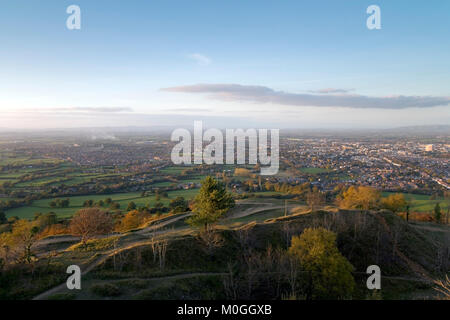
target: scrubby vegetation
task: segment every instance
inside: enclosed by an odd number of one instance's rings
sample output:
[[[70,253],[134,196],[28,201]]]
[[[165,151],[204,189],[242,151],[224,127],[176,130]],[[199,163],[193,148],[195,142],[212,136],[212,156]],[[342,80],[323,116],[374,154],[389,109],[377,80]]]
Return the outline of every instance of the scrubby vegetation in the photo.
[[[380,266],[386,279],[401,277],[423,279],[425,282],[413,283],[415,290],[431,288],[425,277],[436,277],[450,267],[448,256],[440,262],[434,258],[449,248],[444,244],[440,247],[421,233],[390,212],[341,211],[336,213],[320,212],[313,215],[302,215],[285,219],[279,219],[269,223],[253,224],[232,230],[215,230],[215,235],[221,239],[211,249],[199,236],[187,236],[167,242],[141,246],[128,250],[110,258],[95,271],[94,278],[105,279],[144,277],[150,278],[203,273],[207,276],[213,275],[221,279],[225,298],[280,299],[284,298],[309,299],[340,299],[348,298],[357,299],[376,298],[365,287],[366,277],[362,276],[368,265],[375,264]],[[184,297],[181,292],[164,287],[157,290],[148,290],[140,296],[176,299]],[[391,298],[408,292],[412,288],[398,284],[383,291],[384,297]]]
[[[442,279],[450,268],[450,253],[449,229],[441,219],[441,224],[422,225],[411,220],[414,214],[404,217],[409,203],[402,194],[392,194],[386,197],[370,187],[350,187],[334,191],[335,198],[317,188],[304,185],[286,189],[295,196],[282,199],[267,196],[260,205],[258,198],[236,202],[236,196],[227,191],[224,183],[210,177],[204,180],[196,197],[190,203],[179,195],[169,201],[167,207],[157,201],[153,207],[140,207],[129,201],[127,213],[110,210],[111,198],[97,203],[87,203],[86,207],[79,210],[71,221],[58,219],[54,213],[37,214],[33,220],[15,219],[7,221],[5,230],[0,233],[0,299],[29,299],[63,282],[67,265],[77,264],[90,270],[81,293],[61,291],[43,296],[47,299],[319,299],[395,299],[419,291],[433,291],[434,279]],[[374,264],[381,267],[383,279],[383,289],[377,293],[366,289],[366,267]],[[160,202],[167,196],[163,192],[157,192]]]

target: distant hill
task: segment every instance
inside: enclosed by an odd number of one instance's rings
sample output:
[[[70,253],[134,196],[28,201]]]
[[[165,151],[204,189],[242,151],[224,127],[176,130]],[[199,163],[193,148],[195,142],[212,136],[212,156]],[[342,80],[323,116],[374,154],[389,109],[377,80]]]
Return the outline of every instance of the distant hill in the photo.
[[[426,125],[422,126],[413,126],[401,127],[390,129],[383,130],[386,132],[398,133],[411,134],[417,135],[424,134],[434,134],[438,135],[442,134],[445,135],[449,135],[450,133],[450,125]]]

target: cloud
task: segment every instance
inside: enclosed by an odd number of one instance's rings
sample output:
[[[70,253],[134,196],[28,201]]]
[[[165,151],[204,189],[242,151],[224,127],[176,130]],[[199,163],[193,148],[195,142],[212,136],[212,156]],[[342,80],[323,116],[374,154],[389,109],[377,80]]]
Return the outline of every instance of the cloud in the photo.
[[[189,54],[188,57],[193,60],[197,62],[198,65],[206,66],[211,64],[212,62],[212,60],[208,57],[202,54],[196,53],[192,53],[194,54]]]
[[[207,94],[209,98],[224,101],[245,101],[259,103],[270,103],[282,105],[297,106],[322,107],[342,107],[366,109],[372,108],[383,109],[429,108],[439,106],[446,106],[450,104],[450,97],[428,96],[405,96],[401,95],[395,96],[373,97],[354,94],[301,94],[276,91],[268,87],[233,84],[199,84],[195,85],[181,86],[160,89],[163,91],[170,92],[194,93]]]
[[[68,107],[66,108],[55,108],[59,111],[65,111],[86,112],[107,113],[126,112],[132,112],[133,110],[132,108],[128,107]]]
[[[50,112],[79,113],[110,113],[129,112],[133,112],[133,109],[129,107],[57,107],[55,108],[47,108],[33,109],[29,109],[21,110],[21,112],[39,113],[40,112]]]
[[[201,108],[169,108],[171,109],[167,109],[164,111],[171,112],[209,112],[213,111],[211,109]]]
[[[325,88],[323,89],[315,90],[311,90],[307,92],[314,93],[324,94],[339,93],[349,93],[350,91],[354,91],[354,89],[343,89],[329,88]]]

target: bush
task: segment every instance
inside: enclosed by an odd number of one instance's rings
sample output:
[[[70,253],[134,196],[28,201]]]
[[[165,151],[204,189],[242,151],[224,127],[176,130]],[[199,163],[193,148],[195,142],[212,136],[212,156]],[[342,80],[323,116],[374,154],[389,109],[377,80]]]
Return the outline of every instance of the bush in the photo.
[[[105,284],[97,284],[92,286],[90,290],[95,294],[99,296],[106,297],[118,296],[122,293],[119,287],[113,284],[107,283]]]
[[[70,251],[80,251],[84,252],[93,251],[101,251],[111,249],[114,247],[114,242],[116,242],[118,238],[119,237],[108,237],[110,238],[105,238],[88,240],[85,244],[81,243],[78,243],[67,249]]]
[[[129,280],[124,280],[117,282],[117,285],[121,287],[137,289],[144,289],[148,287],[149,285],[149,281],[145,280],[137,279],[133,279]]]
[[[142,290],[132,298],[139,300],[178,300],[182,299],[189,300],[208,300],[225,299],[223,283],[223,280],[221,276],[197,276],[192,278],[180,279],[171,281],[155,288]]]
[[[308,287],[305,293],[310,297],[314,299],[341,299],[350,297],[355,287],[355,282],[352,273],[355,269],[350,263],[339,251],[336,245],[336,234],[331,231],[321,228],[306,228],[301,235],[292,237],[291,241],[291,245],[288,251],[292,258],[299,261],[301,267],[301,271],[306,271],[308,279]]]
[[[47,300],[74,300],[76,296],[74,293],[59,293],[57,294],[51,295],[47,297]]]

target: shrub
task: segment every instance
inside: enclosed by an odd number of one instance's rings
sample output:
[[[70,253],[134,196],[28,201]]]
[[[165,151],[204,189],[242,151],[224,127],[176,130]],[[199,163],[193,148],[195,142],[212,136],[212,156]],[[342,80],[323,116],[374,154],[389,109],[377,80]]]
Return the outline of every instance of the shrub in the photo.
[[[339,251],[336,245],[336,234],[323,228],[307,228],[301,235],[292,237],[291,245],[289,249],[289,254],[301,264],[301,271],[305,271],[308,276],[308,289],[306,294],[312,298],[317,299],[340,299],[350,297],[355,287],[355,282],[352,273],[354,268],[350,263]]]
[[[111,249],[114,247],[114,242],[116,242],[118,238],[119,237],[109,237],[111,238],[95,239],[89,240],[84,243],[78,243],[72,246],[67,250],[71,251],[101,251]]]
[[[76,296],[74,293],[57,293],[59,294],[54,294],[47,297],[47,300],[74,300]]]
[[[109,297],[118,296],[122,293],[119,287],[113,284],[107,283],[105,284],[97,284],[92,286],[90,290],[95,294],[99,296],[105,297]]]
[[[129,280],[124,280],[117,282],[117,285],[121,287],[131,288],[136,289],[144,289],[148,287],[150,281],[138,279],[131,279]]]

